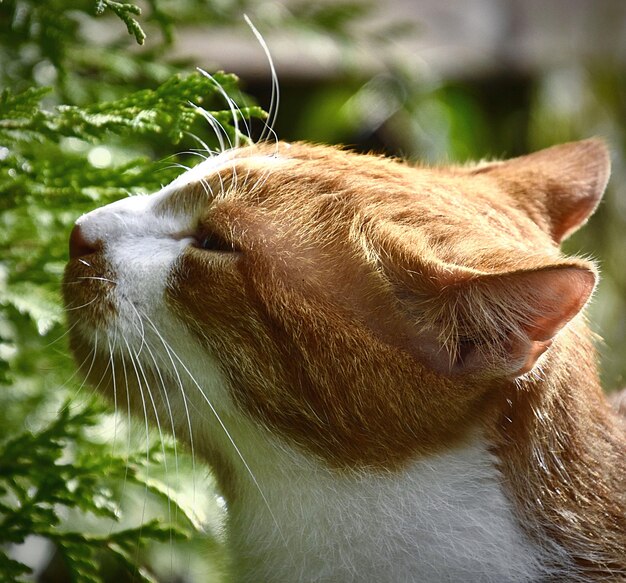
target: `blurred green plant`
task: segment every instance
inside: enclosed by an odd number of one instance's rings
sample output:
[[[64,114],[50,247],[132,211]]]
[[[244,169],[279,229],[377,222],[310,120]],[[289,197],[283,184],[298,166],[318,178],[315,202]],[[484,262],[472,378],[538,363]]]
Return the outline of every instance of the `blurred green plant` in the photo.
[[[128,440],[125,456],[116,452],[111,430],[105,440],[94,437],[93,429],[107,426],[105,412],[93,397],[80,397],[83,388],[73,378],[73,368],[63,341],[63,318],[58,289],[66,257],[67,233],[76,216],[92,208],[130,194],[154,191],[180,173],[180,166],[194,164],[193,156],[177,155],[159,162],[159,152],[219,147],[218,136],[193,137],[206,134],[208,116],[223,132],[222,141],[234,141],[238,132],[228,98],[237,101],[239,118],[265,118],[264,112],[240,92],[235,75],[176,74],[179,65],[156,63],[159,48],[135,54],[119,39],[94,46],[87,41],[86,28],[108,12],[121,20],[137,43],[145,42],[138,5],[111,1],[7,1],[0,3],[0,78],[5,88],[0,95],[0,432],[0,581],[32,581],[32,567],[45,568],[50,556],[40,565],[31,564],[20,550],[37,536],[51,542],[61,567],[61,579],[90,582],[106,580],[105,567],[122,573],[125,579],[155,581],[144,546],[166,541],[171,547],[198,528],[204,528],[205,549],[221,546],[214,532],[189,513],[183,486],[152,466],[193,467],[169,441],[149,435],[139,444]],[[160,8],[166,2],[150,1],[150,17],[169,43],[174,19]],[[145,512],[135,517],[125,501],[134,486],[143,492]],[[214,578],[207,572],[206,580],[219,580],[220,556],[204,569],[215,569]],[[115,22],[108,21],[106,31],[114,31]],[[213,513],[220,512],[213,500]]]
[[[134,527],[98,534],[68,530],[62,527],[61,509],[74,509],[116,521],[122,511],[110,486],[112,480],[144,487],[161,498],[164,491],[146,479],[145,466],[161,461],[162,445],[156,442],[146,451],[134,451],[127,458],[112,453],[109,445],[95,442],[87,437],[86,430],[98,424],[102,410],[95,402],[89,402],[79,408],[71,408],[69,403],[61,408],[57,417],[38,431],[22,433],[5,441],[0,448],[0,513],[0,571],[4,576],[3,580],[18,580],[29,572],[28,567],[10,557],[5,550],[9,544],[21,544],[30,536],[40,536],[50,540],[62,554],[74,581],[100,581],[97,554],[104,552],[110,554],[139,581],[154,582],[153,577],[136,562],[137,546],[148,541],[167,541],[185,536],[194,520],[188,518],[185,530],[155,519]],[[183,508],[176,506],[184,517]]]

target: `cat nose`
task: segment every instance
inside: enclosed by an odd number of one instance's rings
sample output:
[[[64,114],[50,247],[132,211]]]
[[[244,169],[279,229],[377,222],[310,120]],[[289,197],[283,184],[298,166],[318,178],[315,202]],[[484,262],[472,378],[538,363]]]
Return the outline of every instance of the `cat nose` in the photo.
[[[77,258],[92,254],[98,251],[101,246],[99,241],[90,241],[86,238],[83,230],[79,224],[76,224],[72,230],[69,242],[69,255],[70,259]]]

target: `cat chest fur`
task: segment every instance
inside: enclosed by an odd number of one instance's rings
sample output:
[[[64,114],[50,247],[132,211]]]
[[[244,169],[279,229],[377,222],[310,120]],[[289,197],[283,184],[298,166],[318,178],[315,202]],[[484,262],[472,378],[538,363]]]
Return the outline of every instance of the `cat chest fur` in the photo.
[[[232,539],[237,581],[373,582],[500,582],[537,581],[547,573],[541,550],[530,542],[516,523],[510,503],[503,495],[500,478],[483,439],[477,436],[468,443],[454,450],[410,465],[402,473],[354,472],[335,473],[296,454],[276,449],[252,452],[246,458],[265,460],[260,464],[252,463],[252,469],[265,497],[253,483],[240,483],[229,511],[229,529]]]

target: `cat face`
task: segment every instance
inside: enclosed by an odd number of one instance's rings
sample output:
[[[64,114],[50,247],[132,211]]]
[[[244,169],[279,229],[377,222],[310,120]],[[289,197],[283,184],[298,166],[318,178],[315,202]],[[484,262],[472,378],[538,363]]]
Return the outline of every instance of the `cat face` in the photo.
[[[491,404],[500,389],[529,371],[586,302],[595,284],[595,268],[585,261],[563,258],[557,244],[589,216],[597,204],[609,176],[605,146],[592,139],[502,163],[463,168],[417,168],[397,161],[304,144],[266,144],[237,149],[207,160],[155,194],[124,199],[80,217],[73,232],[64,283],[72,349],[85,376],[115,400],[129,399],[136,411],[152,416],[169,415],[183,427],[188,408],[208,409],[230,418],[242,417],[336,465],[394,466],[416,455],[442,448],[490,418]]]

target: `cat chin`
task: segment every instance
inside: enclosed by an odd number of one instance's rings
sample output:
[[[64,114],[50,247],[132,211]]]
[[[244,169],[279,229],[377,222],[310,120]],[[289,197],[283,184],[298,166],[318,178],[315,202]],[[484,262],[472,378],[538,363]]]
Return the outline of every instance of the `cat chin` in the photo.
[[[133,310],[131,323],[124,321],[124,309],[120,311],[121,317],[114,316],[105,324],[95,325],[89,322],[75,321],[70,331],[70,345],[83,376],[117,407],[129,407],[134,416],[142,421],[146,419],[153,427],[165,427],[193,448],[193,441],[220,443],[223,435],[227,439],[228,429],[223,426],[223,419],[230,418],[237,412],[228,383],[217,362],[180,323],[168,314],[166,307],[161,314],[153,319],[145,313],[141,317]],[[202,454],[203,447],[196,446]]]

